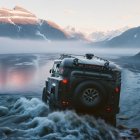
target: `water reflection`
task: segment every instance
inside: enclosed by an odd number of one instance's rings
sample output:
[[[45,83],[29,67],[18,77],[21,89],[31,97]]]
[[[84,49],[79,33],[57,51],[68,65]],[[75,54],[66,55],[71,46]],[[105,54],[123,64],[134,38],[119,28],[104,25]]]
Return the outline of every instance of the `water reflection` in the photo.
[[[49,75],[49,70],[52,66],[52,60],[58,57],[58,54],[9,54],[5,55],[0,55],[0,93],[7,92],[11,92],[15,91],[20,92],[25,92],[29,91],[36,92],[41,91],[43,86],[44,86],[44,82]]]
[[[36,71],[36,69],[33,65],[32,67],[27,69],[25,68],[26,69],[22,69],[18,68],[20,69],[17,68],[13,70],[8,72],[7,75],[7,79],[6,83],[10,86],[15,86],[22,87],[28,84],[29,83],[30,83],[34,76]]]
[[[36,74],[37,68],[36,64],[37,56],[29,55],[31,56],[25,55],[1,55],[0,58],[0,89],[12,88],[15,89],[22,88],[29,84],[34,78]]]

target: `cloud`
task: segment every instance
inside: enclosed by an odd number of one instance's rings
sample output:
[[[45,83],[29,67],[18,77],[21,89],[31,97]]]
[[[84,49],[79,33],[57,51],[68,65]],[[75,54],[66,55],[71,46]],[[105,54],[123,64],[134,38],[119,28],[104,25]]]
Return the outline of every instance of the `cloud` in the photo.
[[[68,9],[64,10],[64,13],[67,15],[73,15],[77,12],[76,11]]]
[[[130,15],[126,15],[119,17],[123,20],[128,20],[132,18],[134,16]]]
[[[119,18],[122,20],[131,20],[140,16],[140,12],[135,12],[130,14],[126,15],[128,14],[120,16]]]

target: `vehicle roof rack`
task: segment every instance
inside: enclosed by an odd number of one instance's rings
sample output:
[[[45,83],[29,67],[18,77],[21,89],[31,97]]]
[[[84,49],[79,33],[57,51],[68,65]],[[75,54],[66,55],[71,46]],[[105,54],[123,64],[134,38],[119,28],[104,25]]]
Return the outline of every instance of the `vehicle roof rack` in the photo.
[[[91,59],[95,58],[106,62],[105,63],[104,65],[106,68],[109,67],[109,61],[100,57],[96,56],[93,54],[77,55],[73,54],[61,54],[59,59],[63,60],[65,58],[74,58],[78,61],[79,60],[81,60],[75,56],[81,56],[86,58],[90,60],[93,60]]]
[[[68,54],[61,54],[59,59],[70,58],[76,58],[76,56],[83,56],[85,55],[80,55]],[[78,59],[78,58],[77,57],[77,59]]]

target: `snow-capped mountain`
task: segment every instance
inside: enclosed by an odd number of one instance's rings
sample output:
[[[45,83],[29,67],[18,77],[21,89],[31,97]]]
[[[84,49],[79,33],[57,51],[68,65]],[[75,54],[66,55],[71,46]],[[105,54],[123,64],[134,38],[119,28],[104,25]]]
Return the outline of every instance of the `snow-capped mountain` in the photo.
[[[85,40],[89,42],[96,42],[94,43],[104,41],[108,41],[115,37],[120,35],[125,31],[129,29],[129,27],[127,26],[119,29],[106,31],[97,31],[90,33],[92,34],[86,33],[79,31],[73,27],[69,26],[68,26],[63,30],[67,31],[67,32],[71,38],[79,40]]]
[[[24,39],[36,39],[55,40],[66,40],[69,38],[67,34],[56,24],[52,22],[40,19],[39,19],[33,14],[27,10],[21,7],[17,6],[12,10],[4,8],[0,8],[0,37],[6,37]]]
[[[108,47],[135,47],[139,48],[140,46],[140,26],[138,27],[131,28],[123,32],[119,35],[114,37],[111,39],[106,39],[102,41],[99,41],[91,43],[92,46],[105,47],[103,46]]]
[[[130,28],[126,26],[126,27],[121,28],[116,30],[112,30],[104,32],[102,31],[98,31],[94,32],[89,35],[90,40],[93,40],[91,41],[96,42],[101,41],[110,40],[115,37],[118,36],[125,31],[129,29]]]
[[[66,31],[69,36],[69,38],[70,38],[74,40],[79,40],[88,42],[92,42],[92,41],[88,36],[88,35],[83,32],[78,30],[75,28],[71,26],[67,26],[67,27],[63,29]]]

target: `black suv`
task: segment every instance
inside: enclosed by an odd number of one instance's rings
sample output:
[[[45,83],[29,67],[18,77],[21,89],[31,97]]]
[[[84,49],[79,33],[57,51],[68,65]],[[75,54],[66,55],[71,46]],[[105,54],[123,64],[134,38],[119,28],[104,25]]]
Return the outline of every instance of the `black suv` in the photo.
[[[53,67],[50,71],[51,75],[46,82],[46,85],[43,91],[42,100],[46,103],[48,103],[51,109],[74,109],[78,112],[92,114],[96,117],[100,117],[104,119],[113,125],[116,125],[116,115],[119,111],[119,103],[121,84],[121,73],[120,68],[116,65],[112,63],[107,60],[103,59],[92,54],[81,55],[77,55],[63,54],[59,59],[54,61]]]

